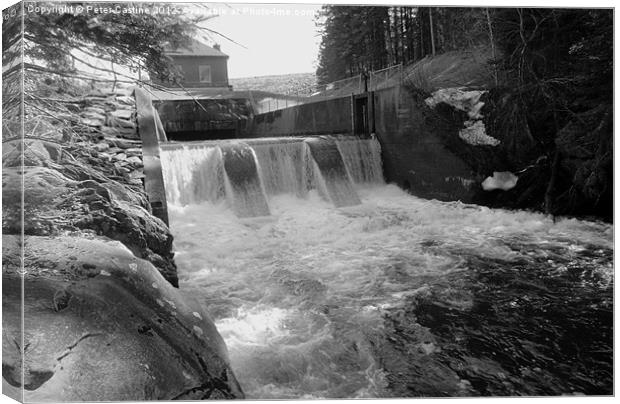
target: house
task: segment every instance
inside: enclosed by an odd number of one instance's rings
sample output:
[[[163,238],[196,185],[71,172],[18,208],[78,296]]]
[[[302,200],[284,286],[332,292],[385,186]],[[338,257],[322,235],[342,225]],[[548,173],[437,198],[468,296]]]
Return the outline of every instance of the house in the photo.
[[[186,47],[175,49],[166,49],[165,54],[171,57],[175,66],[182,74],[183,78],[179,83],[171,82],[161,82],[157,83],[168,87],[203,88],[222,88],[229,89],[227,67],[228,55],[222,52],[219,45],[208,46],[201,42],[193,39],[192,42]]]

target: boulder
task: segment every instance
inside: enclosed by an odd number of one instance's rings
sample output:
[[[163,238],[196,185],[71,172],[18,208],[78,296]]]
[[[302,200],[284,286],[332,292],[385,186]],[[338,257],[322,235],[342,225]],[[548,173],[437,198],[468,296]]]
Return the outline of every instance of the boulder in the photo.
[[[135,128],[135,127],[130,128],[118,127],[113,127],[105,126],[101,128],[101,132],[105,135],[110,136],[116,136],[126,138],[135,139],[139,139],[139,137]]]
[[[58,230],[58,221],[62,219],[58,211],[54,211],[53,205],[64,199],[71,193],[71,188],[75,183],[57,171],[43,167],[5,167],[2,173],[3,233],[8,234],[15,234],[23,231],[27,234],[48,235]],[[24,216],[22,222],[22,211]]]
[[[22,142],[21,139],[7,142],[3,144],[3,167],[18,167],[22,166],[22,156],[24,166],[38,166],[43,165],[48,161],[59,161],[62,155],[62,148],[57,144],[53,142],[33,139],[27,139]]]
[[[132,140],[113,137],[107,136],[106,138],[105,136],[105,141],[111,145],[112,145],[117,148],[124,149],[130,149],[138,147],[139,148],[141,144],[141,141]],[[141,152],[141,149],[137,149],[140,150]]]
[[[172,253],[172,236],[167,226],[159,219],[150,214],[147,208],[149,203],[143,193],[132,192],[129,188],[113,180],[99,181],[91,179],[80,181],[72,180],[58,171],[45,167],[30,167],[18,168],[12,167],[3,169],[3,233],[8,234],[17,234],[23,232],[28,235],[48,236],[57,235],[65,231],[75,231],[79,230],[107,236],[123,243],[138,257],[150,260],[159,268],[163,276],[177,287],[178,281]],[[23,191],[24,203],[20,203]],[[22,208],[24,215],[22,222]]]
[[[125,119],[109,115],[108,114],[108,118],[106,124],[111,127],[115,128],[119,127],[122,128],[135,129],[136,125],[134,121],[130,119]]]
[[[135,99],[131,96],[117,96],[116,99],[116,101],[122,104],[133,106],[135,105]]]
[[[104,125],[104,121],[102,119],[88,118],[82,118],[80,121],[82,124],[93,127],[100,127]]]
[[[83,109],[83,113],[93,113],[101,115],[105,115],[106,112],[105,109],[98,107],[90,106],[92,107],[87,107]]]
[[[133,117],[134,112],[133,110],[123,109],[119,109],[110,113],[110,116],[121,119],[126,120],[131,120]]]
[[[243,398],[243,394],[230,367],[226,348],[211,319],[196,303],[169,284],[149,262],[137,258],[119,242],[100,237],[25,237],[23,279],[20,273],[20,251],[19,236],[3,236],[3,393],[19,399],[23,388],[23,400],[28,402],[182,400]],[[22,308],[23,312],[24,365],[22,370]]]

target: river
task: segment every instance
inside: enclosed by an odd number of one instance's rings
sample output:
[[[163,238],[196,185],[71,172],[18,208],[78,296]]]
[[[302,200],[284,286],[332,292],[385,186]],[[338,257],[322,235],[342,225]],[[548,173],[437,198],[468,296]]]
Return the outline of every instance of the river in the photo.
[[[268,196],[269,217],[238,218],[227,199],[183,202],[173,197],[169,209],[181,289],[198,300],[213,318],[228,347],[233,369],[248,398],[262,399],[520,395],[613,394],[613,227],[609,224],[571,219],[552,220],[542,214],[420,199],[392,185],[366,182],[355,187],[362,204],[337,208],[313,188],[302,196],[284,193]]]

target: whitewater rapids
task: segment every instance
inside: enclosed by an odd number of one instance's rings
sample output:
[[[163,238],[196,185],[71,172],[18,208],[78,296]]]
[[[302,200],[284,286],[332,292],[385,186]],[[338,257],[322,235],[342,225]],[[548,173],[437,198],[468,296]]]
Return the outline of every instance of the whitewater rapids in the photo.
[[[238,218],[225,200],[168,206],[181,290],[197,298],[212,315],[228,347],[233,368],[248,398],[324,398],[549,394],[611,394],[613,332],[611,318],[613,302],[613,227],[607,224],[569,219],[554,221],[541,214],[485,208],[479,206],[424,200],[410,195],[392,185],[369,185],[357,188],[361,205],[336,208],[312,189],[303,197],[291,194],[269,195],[270,217]]]

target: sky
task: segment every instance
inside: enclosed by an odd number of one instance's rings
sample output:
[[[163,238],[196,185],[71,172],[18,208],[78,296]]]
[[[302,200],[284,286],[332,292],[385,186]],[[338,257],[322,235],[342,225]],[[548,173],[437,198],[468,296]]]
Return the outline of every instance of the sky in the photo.
[[[287,4],[220,4],[211,4],[211,13],[219,15],[201,24],[206,27],[223,34],[239,44],[213,34],[212,39],[221,44],[221,51],[229,55],[228,65],[229,77],[234,78],[284,74],[314,72],[316,68],[320,38],[315,25],[315,15],[321,5]]]

